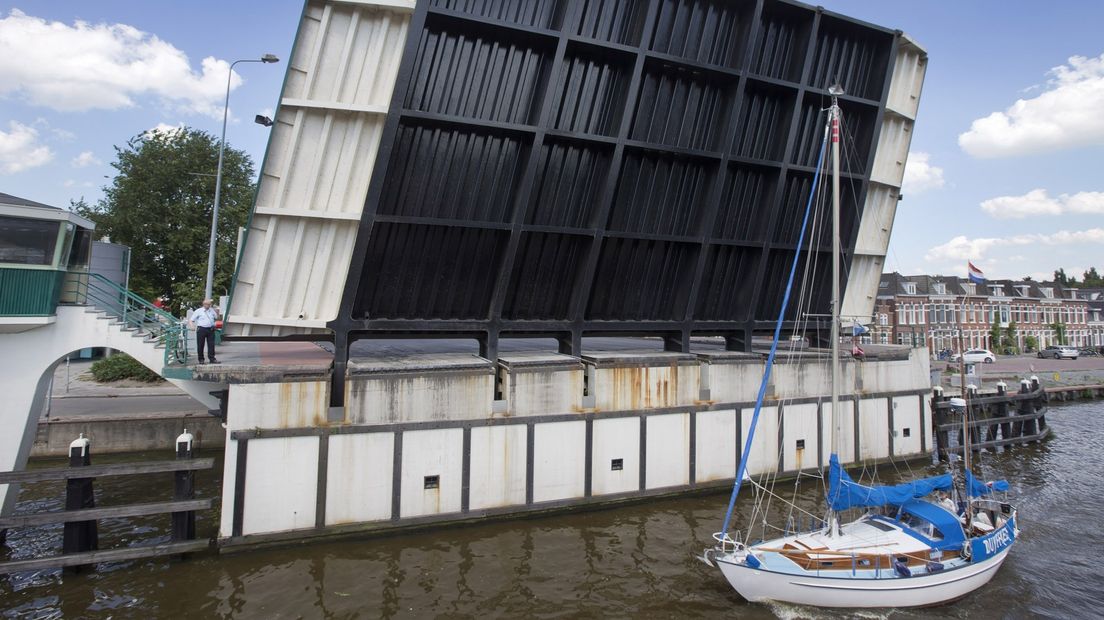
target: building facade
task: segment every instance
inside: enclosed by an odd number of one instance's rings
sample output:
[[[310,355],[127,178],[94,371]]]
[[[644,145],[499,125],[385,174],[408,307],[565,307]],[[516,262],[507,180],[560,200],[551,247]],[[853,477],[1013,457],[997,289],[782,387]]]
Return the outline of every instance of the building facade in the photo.
[[[1056,343],[1080,347],[1104,345],[1104,324],[1101,320],[1099,292],[1066,287],[1056,283],[1025,280],[990,280],[976,284],[957,276],[919,275],[907,276],[894,272],[882,276],[872,321],[871,342],[927,347],[934,355],[947,350],[954,352],[974,348],[989,348],[998,353],[1034,351]],[[1001,332],[999,342],[993,341],[997,329]]]

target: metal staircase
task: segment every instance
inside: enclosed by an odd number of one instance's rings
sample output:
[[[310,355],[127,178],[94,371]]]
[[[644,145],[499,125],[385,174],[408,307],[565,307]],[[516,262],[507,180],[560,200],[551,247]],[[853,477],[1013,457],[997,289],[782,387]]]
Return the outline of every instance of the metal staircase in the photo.
[[[121,329],[163,351],[164,369],[169,370],[186,366],[189,359],[188,335],[187,322],[176,317],[127,289],[98,274],[71,272],[66,279],[63,288],[60,303],[67,305],[84,305],[89,307],[86,312],[98,314],[98,318],[115,322]]]

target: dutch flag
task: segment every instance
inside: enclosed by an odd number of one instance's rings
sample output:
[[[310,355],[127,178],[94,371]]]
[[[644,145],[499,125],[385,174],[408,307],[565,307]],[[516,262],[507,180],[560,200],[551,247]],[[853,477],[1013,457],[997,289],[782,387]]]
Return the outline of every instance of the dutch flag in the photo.
[[[985,282],[985,278],[983,272],[971,262],[968,260],[968,275],[971,282],[979,284]]]

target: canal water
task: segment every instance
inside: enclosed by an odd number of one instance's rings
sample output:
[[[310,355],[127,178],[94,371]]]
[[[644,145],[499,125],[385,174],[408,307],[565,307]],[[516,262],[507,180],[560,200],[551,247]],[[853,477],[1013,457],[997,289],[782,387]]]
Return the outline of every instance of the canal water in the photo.
[[[51,571],[0,577],[0,618],[427,618],[596,618],[600,617],[713,618],[834,618],[848,615],[795,606],[748,604],[733,592],[716,570],[695,559],[719,527],[727,500],[727,492],[634,504],[620,508],[461,527],[446,527],[390,537],[302,545],[222,556],[206,555],[182,562],[155,560],[102,565],[99,571],[75,576]],[[983,456],[979,468],[985,478],[1004,477],[1011,482],[1024,532],[1008,560],[987,588],[949,606],[916,611],[884,610],[857,614],[865,618],[1099,618],[1104,611],[1104,575],[1099,550],[1104,548],[1104,466],[1104,401],[1054,406],[1046,417],[1056,435],[1046,443]],[[172,479],[163,480],[98,479],[97,498],[101,505],[168,498]],[[104,548],[158,538],[167,540],[167,516],[136,521],[101,521],[101,544]],[[0,560],[59,551],[60,529],[12,530]],[[43,483],[24,488],[18,511],[60,508],[60,486]],[[799,484],[796,494],[807,508],[818,507],[819,480]],[[204,496],[218,492],[214,474],[200,473],[199,493]],[[199,520],[201,531],[214,532],[213,514]],[[737,523],[747,522],[747,500],[739,502]],[[794,493],[794,483],[784,481],[775,490],[786,495]],[[938,468],[911,466],[914,474],[935,473]],[[881,479],[892,483],[895,473],[882,470]]]

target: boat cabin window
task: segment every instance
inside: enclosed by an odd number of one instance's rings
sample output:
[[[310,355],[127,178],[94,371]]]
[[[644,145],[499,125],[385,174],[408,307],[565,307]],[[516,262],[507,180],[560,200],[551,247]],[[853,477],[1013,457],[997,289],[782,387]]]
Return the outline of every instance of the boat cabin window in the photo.
[[[942,532],[936,527],[931,522],[910,513],[903,513],[899,519],[902,524],[912,530],[932,540],[938,541],[944,538]]]

